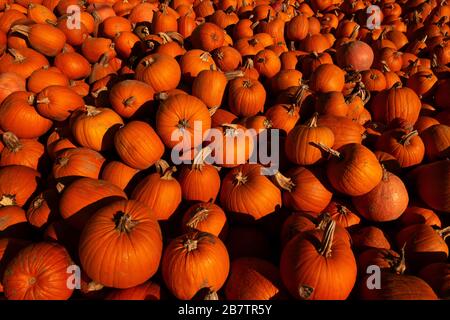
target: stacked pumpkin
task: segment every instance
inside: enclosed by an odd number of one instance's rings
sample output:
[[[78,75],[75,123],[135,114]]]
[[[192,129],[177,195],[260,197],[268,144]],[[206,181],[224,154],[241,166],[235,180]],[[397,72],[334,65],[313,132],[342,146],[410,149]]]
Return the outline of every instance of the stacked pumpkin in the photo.
[[[166,2],[149,0],[2,0],[0,6],[0,290],[6,299],[333,299],[433,299],[450,297],[450,266],[446,238],[450,233],[450,40],[450,5],[444,0],[392,0],[372,1],[350,0],[175,0]],[[270,144],[266,134],[279,132],[280,136],[270,147],[280,155],[276,173],[263,175],[268,163],[257,156],[260,145]],[[370,25],[366,8],[373,3],[380,6],[379,26]],[[374,266],[380,269],[381,289],[371,290],[369,284]],[[211,147],[213,132],[223,138],[222,148]]]

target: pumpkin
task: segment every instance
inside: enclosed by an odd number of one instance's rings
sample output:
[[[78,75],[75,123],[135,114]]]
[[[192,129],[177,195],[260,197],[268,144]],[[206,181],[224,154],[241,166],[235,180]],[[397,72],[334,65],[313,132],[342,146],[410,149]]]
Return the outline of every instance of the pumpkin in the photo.
[[[131,32],[132,28],[131,24],[126,18],[117,16],[111,16],[102,21],[102,22],[99,29],[100,31],[105,37],[110,38],[114,38],[118,33],[125,32]]]
[[[84,177],[88,177],[96,179],[99,177],[100,171],[105,160],[105,158],[99,153],[93,150],[86,148],[70,148],[58,152],[55,161],[53,165],[52,172],[55,179],[69,178],[79,176]]]
[[[11,72],[5,72],[1,74],[0,75],[0,104],[4,101],[7,96],[13,92],[20,91],[25,91],[25,79],[21,76],[15,73]]]
[[[88,60],[82,55],[76,52],[62,52],[56,56],[54,60],[54,64],[57,68],[71,80],[78,80],[83,79],[89,76],[91,72],[91,67]]]
[[[156,131],[165,145],[170,148],[175,148],[183,150],[188,150],[199,145],[206,131],[210,129],[211,123],[211,117],[205,104],[199,99],[190,95],[174,95],[163,101],[158,110],[156,116]]]
[[[261,218],[275,211],[281,204],[281,192],[267,177],[263,175],[262,166],[254,164],[244,164],[230,170],[223,180],[220,193],[220,202],[225,210],[249,216],[256,220]]]
[[[0,155],[0,166],[15,165],[24,165],[36,170],[38,169],[39,164],[41,164],[44,157],[44,148],[42,144],[37,141],[33,139],[20,139],[11,132],[5,132],[2,136],[3,143],[5,146],[2,151]]]
[[[81,109],[74,113],[71,118],[71,128],[73,136],[79,145],[89,148],[96,151],[103,151],[112,148],[114,144],[114,136],[119,127],[123,125],[123,121],[119,115],[111,109],[107,108],[97,108],[90,106],[86,106],[84,111]]]
[[[356,209],[362,216],[368,220],[378,222],[382,222],[396,220],[407,208],[409,199],[407,190],[404,184],[400,178],[383,168],[383,176],[380,182],[377,186],[367,193],[359,196],[353,197],[352,201]]]
[[[267,119],[271,122],[272,128],[279,129],[283,131],[287,134],[294,128],[300,118],[299,107],[294,104],[293,105],[283,104],[276,104],[266,110],[265,115]]]
[[[224,72],[227,72],[236,70],[242,62],[242,57],[238,50],[232,47],[228,46],[223,46],[218,48],[213,51],[212,56],[218,68]]]
[[[56,127],[52,131],[48,137],[46,143],[46,150],[51,159],[54,160],[56,157],[56,153],[62,150],[72,148],[76,148],[76,146],[73,142],[70,136],[69,128],[65,128]]]
[[[414,203],[409,205],[399,219],[400,223],[404,226],[407,226],[415,224],[427,224],[433,226],[441,228],[442,224],[438,215],[432,210],[427,208],[423,205]]]
[[[318,66],[314,71],[311,76],[310,81],[310,88],[315,91],[321,93],[333,91],[342,91],[344,87],[345,81],[345,72],[341,69],[335,65],[326,63]]]
[[[64,187],[59,203],[59,209],[61,216],[69,222],[71,226],[81,231],[89,218],[100,208],[116,200],[127,198],[126,194],[118,187],[106,181],[84,177],[76,180],[67,186]]]
[[[132,193],[131,198],[142,202],[148,206],[154,213],[157,220],[167,220],[175,211],[180,203],[181,203],[182,195],[181,187],[178,181],[173,177],[173,173],[176,171],[176,167],[170,167],[164,160],[160,160],[157,164],[158,172],[149,175],[143,179],[135,188]]]
[[[161,288],[158,284],[152,281],[148,281],[144,283],[137,286],[125,289],[116,289],[108,293],[105,299],[108,300],[160,300],[162,295]]]
[[[374,58],[374,54],[372,48],[366,43],[362,41],[357,40],[355,41],[350,41],[340,46],[336,51],[337,63],[341,68],[349,68],[356,71],[362,71],[369,70],[373,62]]]
[[[322,94],[318,96],[315,104],[315,108],[318,113],[322,115],[331,115],[345,117],[350,113],[349,106],[345,100],[344,95],[340,92],[328,92]]]
[[[211,65],[215,65],[213,58],[210,53],[199,49],[193,49],[186,52],[180,59],[180,63],[179,65],[181,69],[181,73],[183,78],[188,82],[192,82],[195,77],[203,70],[211,70]]]
[[[415,92],[411,89],[407,87],[400,87],[397,85],[391,88],[380,92],[373,98],[371,106],[372,112],[373,120],[381,123],[388,124],[397,119],[402,119],[412,125],[417,121],[421,107],[421,101]]]
[[[332,147],[334,143],[334,134],[327,126],[317,126],[317,120],[318,114],[315,114],[306,124],[302,124],[295,127],[288,133],[285,143],[285,149],[287,156],[290,161],[300,165],[309,165],[317,163],[322,157],[321,151],[315,144],[320,143],[328,147]]]
[[[306,38],[308,31],[309,23],[308,18],[307,16],[303,14],[299,14],[291,19],[287,24],[286,27],[286,38],[292,41],[300,41]]]
[[[273,78],[281,69],[281,63],[280,59],[277,54],[273,51],[269,49],[265,49],[258,52],[254,58],[254,67],[260,75],[265,77],[269,79]]]
[[[378,138],[376,145],[377,149],[388,153],[396,158],[401,167],[409,167],[421,163],[423,159],[425,151],[424,143],[416,130],[408,132],[408,130],[399,128],[386,131]]]
[[[37,93],[41,92],[41,91],[50,86],[69,86],[69,80],[67,76],[61,72],[58,68],[54,67],[44,67],[33,72],[27,80],[27,88],[30,92]]]
[[[340,199],[333,199],[326,207],[323,211],[329,213],[332,219],[336,221],[337,225],[346,228],[348,228],[359,224],[361,219],[360,218],[352,207],[350,206],[344,201]]]
[[[17,24],[11,28],[11,32],[16,32],[24,35],[27,37],[30,44],[34,49],[43,54],[47,56],[56,56],[63,48],[66,41],[66,37],[64,33],[59,29],[49,24],[42,24],[38,23],[30,26],[22,25]]]
[[[24,78],[28,78],[33,72],[49,64],[49,63],[45,56],[34,50],[29,48],[19,48],[15,49],[9,48],[8,53],[3,55],[0,59],[0,72],[12,72],[16,73]]]
[[[351,234],[352,244],[356,250],[361,251],[365,250],[369,248],[390,249],[391,245],[385,233],[379,228],[372,226],[360,226],[352,230]]]
[[[218,171],[212,164],[205,163],[205,159],[210,153],[210,149],[206,147],[199,152],[194,158],[192,165],[187,164],[182,166],[179,173],[178,178],[181,187],[183,199],[189,201],[202,201],[206,202],[212,200],[214,201],[219,193],[221,181]]]
[[[66,86],[53,85],[47,87],[40,92],[39,93],[36,98],[36,109],[41,115],[47,118],[58,121],[64,121],[70,116],[73,111],[84,106],[84,101],[80,96],[68,87]]]
[[[142,81],[148,84],[153,88],[155,92],[160,92],[175,89],[179,84],[181,77],[181,72],[180,67],[174,58],[166,54],[155,53],[145,57],[138,64],[135,71],[136,80]]]
[[[67,270],[73,263],[66,249],[57,243],[39,242],[28,246],[21,250],[16,256],[8,265],[4,273],[3,282],[5,296],[10,300],[66,300],[70,298],[74,290],[67,285],[70,275]]]
[[[139,170],[131,167],[119,161],[111,161],[106,164],[102,170],[101,177],[102,180],[105,180],[117,186],[123,190],[128,190],[134,187],[134,183],[138,173],[139,173]]]
[[[419,71],[413,74],[408,78],[407,83],[407,87],[411,88],[419,97],[425,97],[430,95],[434,86],[438,80],[431,70],[425,70],[423,71]]]
[[[12,165],[0,168],[0,206],[16,205],[22,207],[25,205],[37,189],[41,178],[41,174],[35,170],[26,166],[18,165]]]
[[[217,48],[221,47],[224,43],[224,31],[220,27],[215,24],[210,22],[207,22],[200,25],[194,29],[191,36],[191,40],[194,48],[204,50],[210,52]]]
[[[176,32],[178,27],[177,22],[177,17],[171,14],[170,7],[169,8],[167,4],[162,4],[159,10],[153,14],[152,25],[152,29],[154,33],[174,31]]]
[[[277,183],[283,190],[282,199],[283,197],[283,205],[292,210],[317,213],[322,212],[329,203],[332,197],[332,193],[327,185],[321,172],[317,170],[310,170],[304,167],[297,167],[288,171],[287,178],[278,172],[275,175],[275,179]]]
[[[2,236],[6,237],[21,238],[28,238],[30,235],[30,231],[25,214],[25,211],[20,207],[16,205],[8,205],[4,206],[0,207],[0,231],[2,232]]]
[[[223,210],[217,205],[211,202],[202,202],[194,205],[189,208],[184,214],[182,220],[182,228],[187,232],[195,230],[212,234],[218,237],[223,236],[227,229],[227,219],[225,214]]]
[[[83,43],[81,47],[81,51],[82,55],[85,59],[91,63],[95,63],[99,61],[103,56],[108,56],[111,58],[115,57],[116,53],[114,49],[114,45],[112,40],[107,38],[99,37],[88,37]]]
[[[433,161],[450,157],[450,127],[446,125],[442,124],[436,124],[421,132],[420,136],[422,139],[425,146],[425,154],[429,161]]]
[[[65,17],[60,19],[56,25],[57,28],[63,32],[66,38],[66,43],[72,46],[77,46],[82,45],[84,41],[88,38],[89,32],[85,25],[84,25],[83,21],[80,21],[79,28],[72,28],[71,22],[73,21],[68,18],[69,17]]]
[[[88,221],[80,236],[79,255],[83,269],[89,277],[98,283],[115,288],[129,288],[143,283],[156,273],[160,262],[162,251],[162,237],[160,228],[155,218],[154,212],[143,204],[137,201],[119,200],[103,207]],[[128,258],[123,260],[124,255]]]
[[[259,81],[244,77],[232,80],[229,84],[228,101],[228,106],[233,113],[237,115],[246,117],[255,115],[259,112],[263,111],[266,98],[266,92],[262,84]]]
[[[227,249],[220,239],[213,235],[205,232],[194,231],[173,239],[166,248],[161,262],[162,274],[166,286],[176,298],[184,300],[189,300],[195,296],[201,289],[207,288],[212,291],[216,292],[223,286],[228,276],[230,265]]]
[[[18,91],[10,94],[3,102],[0,106],[0,126],[2,130],[12,132],[20,138],[29,138],[27,139],[37,138],[46,133],[52,127],[52,121],[41,116],[36,110],[33,105],[35,98],[31,93],[23,91]]]
[[[58,207],[57,203],[59,199],[57,190],[56,189],[48,189],[38,194],[31,202],[26,213],[26,217],[29,223],[35,227],[39,228],[43,228],[55,220],[59,216]]]
[[[5,238],[0,239],[0,279],[3,279],[4,272],[6,267],[11,260],[16,256],[18,252],[29,244],[28,241],[20,239],[13,238],[9,238],[3,237]],[[3,281],[0,281],[0,292],[3,293]]]
[[[211,118],[211,127],[214,128],[219,127],[225,124],[227,124],[234,123],[237,119],[236,115],[235,115],[229,111],[222,109],[215,109],[215,108],[210,110]]]
[[[141,170],[148,168],[161,158],[164,152],[164,145],[158,136],[150,125],[141,121],[131,121],[118,130],[114,137],[114,145],[116,150],[123,162],[133,168]]]
[[[286,294],[282,286],[278,268],[271,263],[265,260],[257,258],[250,257],[248,258],[240,258],[231,262],[230,273],[224,289],[226,298],[230,300],[274,300],[286,298]]]
[[[280,262],[280,270],[282,281],[288,290],[295,298],[304,300],[308,299],[315,300],[339,300],[346,299],[349,295],[356,281],[357,268],[355,258],[347,242],[341,238],[335,236],[336,222],[332,219],[324,230],[318,230],[308,231],[307,236],[299,235],[290,240],[283,249]]]
[[[382,169],[375,155],[366,147],[356,143],[351,143],[343,146],[337,150],[330,149],[321,144],[317,145],[325,151],[332,155],[326,166],[327,176],[333,188],[342,193],[352,196],[362,195],[372,190],[382,180]]]
[[[447,263],[432,263],[421,269],[418,275],[421,279],[425,280],[438,295],[441,299],[448,299],[450,292],[450,265]]]
[[[406,263],[411,268],[417,270],[431,263],[438,262],[445,262],[448,256],[449,250],[445,240],[449,233],[449,228],[434,230],[431,225],[421,224],[415,224],[402,229],[397,233],[395,238],[397,246],[400,247],[405,246]]]
[[[111,90],[109,92],[109,100],[113,109],[123,118],[130,118],[134,116],[140,116],[148,114],[153,106],[154,94],[155,93],[152,87],[143,82],[135,80],[125,80],[119,82],[112,86]]]

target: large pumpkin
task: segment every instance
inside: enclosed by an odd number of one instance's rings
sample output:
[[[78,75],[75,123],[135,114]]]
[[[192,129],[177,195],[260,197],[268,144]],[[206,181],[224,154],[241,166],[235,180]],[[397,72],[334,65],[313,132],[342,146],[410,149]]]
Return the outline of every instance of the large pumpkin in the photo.
[[[65,248],[58,244],[54,243],[40,242],[31,245],[21,250],[16,256],[8,265],[5,271],[3,279],[4,292],[7,299],[12,300],[68,300],[72,294],[73,289],[68,286],[71,274],[67,272],[69,268],[73,263]]]
[[[79,249],[80,260],[84,270],[89,277],[95,281],[106,286],[117,288],[129,288],[143,283],[156,273],[159,265],[162,252],[162,237],[160,228],[151,209],[139,202],[135,201],[120,200],[103,207],[91,218],[84,228],[80,238]]]
[[[189,300],[195,296],[200,290],[206,288],[214,292],[218,291],[224,284],[228,276],[230,265],[227,249],[220,239],[213,235],[205,232],[193,231],[172,240],[165,250],[162,262],[162,274],[166,286],[176,298],[184,300]]]
[[[331,220],[328,224],[325,230],[317,230],[309,231],[305,234],[301,234],[295,237],[287,243],[282,252],[280,263],[280,267],[281,277],[285,286],[294,297],[298,299],[331,300],[342,300],[347,298],[352,290],[356,280],[357,269],[355,258],[347,241],[335,235],[336,222]]]

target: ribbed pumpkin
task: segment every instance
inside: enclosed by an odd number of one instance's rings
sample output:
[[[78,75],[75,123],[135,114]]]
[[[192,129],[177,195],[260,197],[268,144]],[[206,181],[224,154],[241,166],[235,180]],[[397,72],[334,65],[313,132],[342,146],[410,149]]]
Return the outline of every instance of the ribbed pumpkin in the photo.
[[[110,161],[103,167],[101,175],[101,179],[108,181],[113,184],[124,190],[128,191],[129,189],[133,187],[134,180],[136,176],[139,172],[139,170],[131,167],[119,161]]]
[[[9,48],[8,53],[3,54],[0,59],[0,72],[12,72],[16,73],[24,78],[28,78],[33,72],[49,64],[49,63],[45,56],[32,49],[28,48],[24,48],[16,49]]]
[[[345,145],[337,150],[332,150],[322,147],[326,151],[331,152],[332,157],[328,162],[326,168],[327,172],[327,176],[332,186],[338,191],[347,195],[354,196],[362,195],[372,190],[382,180],[382,169],[376,157],[366,146],[354,143]]]
[[[56,243],[40,242],[23,248],[8,265],[5,271],[3,279],[3,283],[5,295],[9,300],[66,300],[71,297],[73,290],[67,285],[71,274],[66,271],[73,263],[68,253],[64,247]]]
[[[282,199],[283,197],[283,205],[292,210],[299,211],[319,213],[323,211],[329,203],[332,197],[332,193],[327,184],[322,173],[316,169],[309,169],[305,167],[297,167],[289,170],[285,177],[279,172],[275,174],[275,179],[277,183],[283,190]]]
[[[27,239],[30,235],[30,231],[29,226],[27,223],[25,212],[22,208],[16,205],[7,205],[0,207],[0,231],[3,237],[16,238],[22,238]]]
[[[383,168],[383,176],[379,184],[368,193],[358,196],[352,198],[352,202],[359,213],[368,220],[379,222],[383,222],[395,220],[402,215],[408,205],[409,198],[407,190],[404,184],[400,178]]]
[[[209,52],[224,45],[224,31],[220,27],[215,24],[207,22],[200,25],[193,30],[191,37],[194,48],[204,50]]]
[[[333,131],[334,137],[334,141],[333,148],[338,149],[343,146],[347,144],[354,143],[362,144],[363,136],[365,129],[363,126],[352,120],[346,117],[342,117],[330,115],[320,116],[317,121],[318,126],[324,126],[329,128]]]
[[[246,117],[255,115],[259,112],[263,111],[266,98],[266,92],[262,84],[258,81],[246,77],[242,77],[231,81],[229,84],[228,101],[228,106],[233,113],[237,115]]]
[[[56,188],[54,189],[49,189],[45,190],[37,195],[31,202],[26,213],[27,221],[32,225],[37,228],[41,228],[45,227],[59,217],[58,204],[59,197]]]
[[[266,110],[265,115],[272,124],[272,128],[283,130],[287,134],[294,128],[300,118],[299,107],[294,104],[290,105],[286,104],[276,104]]]
[[[295,237],[287,243],[282,252],[280,263],[280,273],[284,284],[294,298],[305,300],[309,299],[316,300],[342,300],[347,298],[352,290],[356,280],[357,268],[355,258],[347,241],[340,237],[335,233],[336,227],[336,222],[332,219],[324,230],[318,230],[308,231]]]
[[[135,201],[120,200],[103,207],[91,218],[83,230],[80,238],[79,251],[80,260],[84,270],[89,277],[98,283],[115,288],[129,288],[143,283],[156,273],[162,253],[162,237],[160,228],[151,209],[139,202]],[[123,259],[124,255],[128,258]]]
[[[275,300],[282,299],[287,297],[282,286],[278,268],[271,263],[265,260],[257,258],[250,257],[248,258],[240,258],[231,262],[230,274],[225,287],[225,295],[228,300]]]
[[[131,121],[117,131],[114,137],[114,145],[117,152],[124,163],[136,169],[140,169],[140,170],[148,168],[161,158],[164,152],[164,146],[161,140],[150,125],[141,121]]]
[[[11,260],[16,256],[18,252],[29,244],[28,241],[20,239],[12,238],[2,238],[0,241],[0,277],[2,281],[0,281],[0,292],[3,293],[3,278],[4,272],[6,267]]]
[[[25,205],[37,189],[39,185],[41,174],[32,168],[20,165],[12,165],[0,168],[0,206],[16,205],[21,207]]]
[[[96,151],[103,151],[112,148],[114,144],[114,136],[117,131],[124,123],[120,116],[114,111],[108,108],[97,108],[90,106],[86,106],[85,110],[81,109],[74,113],[71,119],[71,127],[72,133],[75,139],[81,146],[89,148]]]
[[[337,225],[346,228],[348,228],[359,224],[361,220],[359,216],[356,214],[354,209],[349,206],[346,202],[340,199],[332,199],[332,200],[323,211],[329,213],[332,219],[336,221]]]
[[[37,170],[39,165],[41,164],[44,159],[44,147],[41,143],[36,140],[32,139],[20,139],[11,132],[6,132],[2,134],[2,140],[5,147],[3,149],[0,154],[0,166],[15,165],[23,165],[31,168]]]
[[[51,85],[40,91],[36,98],[36,108],[40,115],[56,121],[64,121],[70,116],[73,111],[84,106],[84,101],[79,95],[68,87],[56,85]]]
[[[50,86],[69,86],[69,78],[56,67],[50,67],[46,66],[33,72],[27,80],[27,89],[34,93],[38,93]]]
[[[433,210],[426,208],[426,206],[422,204],[412,203],[407,208],[399,219],[399,221],[403,226],[407,226],[415,224],[427,224],[433,226],[441,228],[442,224],[439,217]]]
[[[63,150],[58,153],[54,163],[52,171],[54,178],[59,179],[64,178],[68,178],[76,176],[89,177],[96,179],[99,177],[100,171],[105,160],[105,158],[99,153],[93,150],[86,148],[72,148]]]
[[[241,214],[248,215],[256,220],[261,218],[275,211],[281,204],[281,192],[266,176],[262,175],[262,166],[254,164],[243,164],[228,172],[223,180],[220,195],[220,202],[225,210]]]
[[[287,157],[290,161],[300,165],[311,165],[317,163],[322,157],[322,152],[315,144],[320,143],[331,148],[334,144],[334,135],[331,129],[325,126],[317,126],[317,120],[318,114],[315,114],[306,124],[302,124],[295,127],[289,132],[285,141],[285,149]]]
[[[176,167],[171,167],[163,160],[161,160],[156,164],[159,172],[150,174],[139,183],[132,192],[131,199],[137,200],[144,203],[154,212],[155,216],[158,220],[167,220],[176,210],[182,199],[182,194],[181,187],[178,181],[173,177],[173,173],[176,171]]]
[[[184,79],[188,82],[192,82],[195,77],[202,71],[211,69],[211,65],[216,65],[210,53],[199,49],[193,49],[188,51],[181,57],[180,62],[181,72]]]
[[[152,87],[143,82],[135,80],[125,80],[119,82],[112,87],[109,93],[109,100],[113,109],[121,116],[125,118],[129,118],[135,116],[147,115],[151,110],[153,106],[154,94],[155,93]]]
[[[202,202],[194,205],[189,208],[184,214],[182,220],[182,227],[186,232],[195,230],[203,232],[207,232],[219,237],[223,236],[227,230],[227,219],[225,214],[223,210],[217,205],[211,202]]]
[[[214,201],[219,193],[221,181],[218,171],[211,163],[205,163],[205,158],[209,155],[211,150],[208,148],[204,148],[195,156],[192,165],[187,164],[182,166],[179,173],[178,178],[182,191],[182,196],[184,200],[191,201],[202,201],[206,202],[212,200]]]
[[[113,201],[127,198],[126,194],[118,187],[109,182],[85,177],[76,180],[72,183],[64,188],[59,203],[59,209],[61,216],[65,219],[74,227],[78,230],[82,230],[89,218],[99,209],[103,206],[112,202]]]
[[[11,72],[5,72],[0,75],[0,104],[2,103],[7,96],[13,92],[20,91],[25,91],[26,87],[26,82],[25,78],[15,73]]]
[[[179,84],[181,77],[181,72],[180,67],[174,58],[166,54],[152,54],[142,59],[136,68],[136,79],[144,82],[148,84],[153,88],[155,92],[160,92],[175,89]]]
[[[193,231],[177,238],[171,241],[165,250],[162,261],[162,275],[166,286],[176,298],[184,300],[190,300],[202,289],[207,288],[214,292],[218,291],[224,284],[228,276],[230,265],[227,249],[220,239],[213,235],[205,232]]]
[[[430,127],[423,131],[420,135],[424,143],[425,147],[425,153],[429,161],[433,161],[450,157],[450,127],[446,125],[442,124],[437,124]]]
[[[203,138],[204,133],[211,127],[211,117],[205,104],[199,99],[190,95],[174,95],[163,101],[158,110],[156,116],[156,131],[166,146],[170,148],[176,147],[179,150],[188,150],[199,145],[203,141],[196,141],[199,137]]]
[[[341,91],[344,89],[345,79],[345,72],[334,64],[320,64],[314,71],[311,76],[310,85],[311,89],[315,91],[320,93],[334,91]]]

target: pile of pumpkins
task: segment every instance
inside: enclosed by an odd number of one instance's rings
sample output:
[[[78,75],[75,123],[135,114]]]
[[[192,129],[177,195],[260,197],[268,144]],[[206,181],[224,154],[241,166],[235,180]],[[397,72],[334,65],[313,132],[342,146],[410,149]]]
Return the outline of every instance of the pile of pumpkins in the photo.
[[[0,299],[52,299],[209,299],[229,300],[350,299],[450,299],[449,235],[450,226],[450,2],[441,0],[0,0]],[[276,156],[269,164],[256,155],[260,145],[268,145]],[[207,138],[211,131],[223,138],[224,144],[215,150]],[[182,154],[183,164],[174,160],[174,154]],[[263,174],[269,165],[276,168],[271,174]]]

